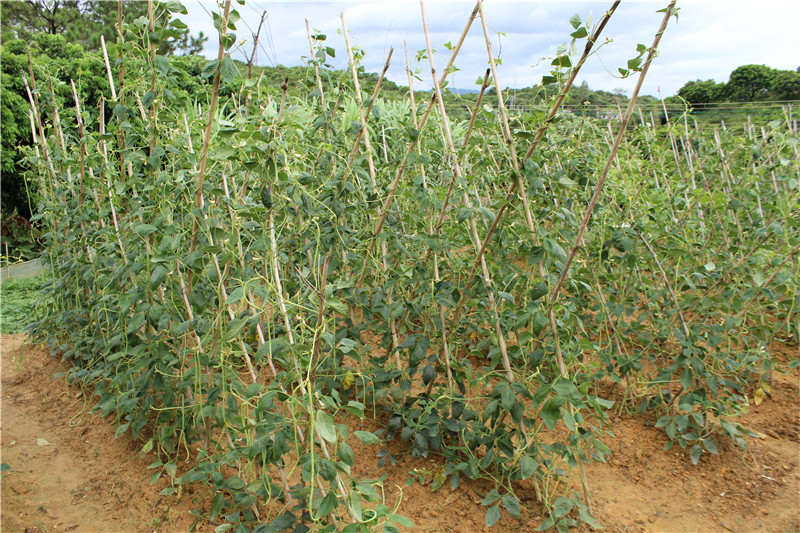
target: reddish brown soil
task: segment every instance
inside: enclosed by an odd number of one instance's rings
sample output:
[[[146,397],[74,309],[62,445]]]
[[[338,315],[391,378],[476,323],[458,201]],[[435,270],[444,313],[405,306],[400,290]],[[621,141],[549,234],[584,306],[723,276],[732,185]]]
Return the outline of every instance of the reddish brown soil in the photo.
[[[68,385],[63,378],[54,378],[54,374],[66,371],[67,365],[49,356],[47,351],[27,344],[25,335],[2,335],[0,347],[2,352],[2,417],[0,421],[2,458],[13,470],[2,472],[2,532],[38,533],[66,531],[85,532],[113,532],[186,531],[191,523],[189,514],[170,508],[174,503],[158,496],[165,482],[150,484],[151,471],[146,468],[153,456],[139,459],[140,443],[134,442],[128,433],[116,439],[114,419],[88,413],[95,401],[90,397],[87,402],[82,388]]]
[[[2,461],[13,468],[2,476],[2,532],[83,531],[187,531],[193,521],[188,509],[208,507],[201,491],[186,490],[182,499],[158,496],[167,481],[150,484],[152,454],[139,458],[140,445],[127,435],[114,439],[115,420],[88,414],[82,389],[52,376],[67,368],[42,349],[24,344],[25,336],[3,335],[2,340]],[[592,491],[595,515],[609,532],[645,531],[800,532],[800,386],[797,369],[787,374],[776,373],[773,391],[759,406],[753,406],[740,422],[761,436],[749,440],[749,450],[744,453],[729,445],[721,446],[719,455],[704,454],[697,466],[692,465],[686,452],[675,448],[665,452],[666,436],[637,416],[614,417],[611,428],[616,438],[603,439],[614,453],[608,463],[589,464],[587,472]],[[374,449],[353,445],[358,462],[353,474],[363,477],[387,476],[384,486],[387,505],[400,504],[399,512],[414,520],[414,531],[484,531],[485,508],[479,505],[483,495],[491,489],[485,483],[462,480],[460,488],[451,492],[448,482],[434,494],[429,490],[433,474],[441,464],[437,459],[413,459],[391,444],[390,450],[399,454],[396,466],[378,470]],[[531,531],[544,519],[531,491],[522,490],[523,507],[520,520],[505,514],[492,531]],[[414,469],[427,480],[407,485]],[[374,429],[366,420],[351,429]],[[214,530],[211,524],[199,524],[198,531]],[[37,439],[45,439],[49,446],[37,446]]]

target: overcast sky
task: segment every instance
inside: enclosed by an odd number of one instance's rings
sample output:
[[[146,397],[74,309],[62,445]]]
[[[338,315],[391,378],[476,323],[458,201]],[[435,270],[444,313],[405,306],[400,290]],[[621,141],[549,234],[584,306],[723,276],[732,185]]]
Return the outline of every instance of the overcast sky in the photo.
[[[800,63],[800,0],[763,0],[757,1],[687,0],[679,3],[679,19],[672,18],[660,45],[660,51],[644,83],[642,94],[670,96],[688,80],[702,79],[727,80],[731,71],[742,64],[765,64],[774,68],[795,70]],[[245,5],[232,4],[241,16],[236,32],[240,48],[232,57],[245,60],[252,49],[252,37],[264,10],[268,15],[259,43],[255,62],[260,65],[300,65],[309,52],[305,21],[328,36],[327,45],[336,48],[335,68],[346,68],[347,55],[339,15],[344,13],[352,43],[367,52],[364,62],[367,71],[379,72],[391,47],[396,48],[387,77],[400,85],[407,85],[403,44],[407,42],[413,68],[422,68],[416,89],[430,89],[430,69],[427,61],[414,63],[415,52],[426,48],[418,0],[391,0],[364,2],[300,2],[247,0]],[[576,13],[585,21],[591,16],[596,23],[612,1],[541,2],[488,0],[484,3],[494,54],[503,60],[499,72],[502,87],[521,88],[540,82],[551,61],[542,59],[555,56],[558,45],[570,41],[570,17]],[[621,90],[631,94],[636,78],[620,79],[616,69],[635,56],[638,42],[650,46],[663,15],[656,12],[667,5],[667,1],[623,1],[602,34],[614,41],[602,47],[585,65],[578,81],[586,80],[592,89]],[[425,7],[439,73],[450,56],[444,44],[459,38],[475,2],[427,0]],[[472,88],[488,66],[481,24],[477,18],[455,63],[460,70],[451,77],[450,87]],[[218,8],[214,1],[183,0],[189,14],[182,17],[194,34],[201,30],[211,36],[203,54],[216,58],[218,43],[210,12]]]

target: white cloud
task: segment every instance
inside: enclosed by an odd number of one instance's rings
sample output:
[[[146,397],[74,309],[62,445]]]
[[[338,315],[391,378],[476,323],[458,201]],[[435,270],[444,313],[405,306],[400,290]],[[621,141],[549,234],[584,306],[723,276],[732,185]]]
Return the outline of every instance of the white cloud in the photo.
[[[795,26],[800,17],[800,4],[797,0],[735,1],[679,1],[679,20],[672,19],[661,41],[660,51],[644,83],[643,93],[656,95],[659,87],[664,96],[673,94],[687,81],[698,79],[726,81],[730,72],[738,66],[751,63],[766,64],[774,68],[793,69],[800,65],[800,38]],[[337,50],[334,66],[344,69],[347,59],[339,14],[344,12],[353,45],[361,46],[366,52],[365,65],[368,71],[380,71],[391,46],[396,51],[387,77],[399,84],[406,84],[403,43],[407,42],[411,55],[425,47],[418,1],[384,1],[366,2],[304,2],[248,1],[245,6],[234,5],[243,18],[237,25],[237,35],[243,43],[237,58],[243,59],[251,50],[251,31],[255,31],[262,11],[268,11],[268,23],[263,30],[257,57],[258,64],[298,65],[309,52],[304,19],[328,36],[328,44]],[[484,4],[494,53],[504,61],[500,69],[501,84],[521,88],[537,83],[547,71],[549,62],[540,59],[555,54],[558,45],[569,40],[569,18],[577,12],[585,21],[591,14],[595,23],[610,5],[610,1],[557,2],[489,1]],[[649,2],[621,2],[603,35],[614,40],[585,64],[580,81],[586,80],[593,89],[633,89],[635,79],[619,80],[612,75],[633,56],[638,43],[650,45],[663,15],[656,11],[666,6],[667,1]],[[450,55],[443,44],[458,40],[475,2],[429,0],[425,5],[432,43],[437,52],[437,69],[441,69]],[[462,70],[454,75],[453,85],[469,89],[488,66],[480,20],[476,19],[455,64]],[[216,3],[185,0],[190,15],[183,17],[194,33],[201,30],[212,36],[204,52],[210,57],[216,56],[217,44],[211,18],[206,12],[216,8]],[[429,67],[426,61],[420,64],[423,79],[429,80]]]

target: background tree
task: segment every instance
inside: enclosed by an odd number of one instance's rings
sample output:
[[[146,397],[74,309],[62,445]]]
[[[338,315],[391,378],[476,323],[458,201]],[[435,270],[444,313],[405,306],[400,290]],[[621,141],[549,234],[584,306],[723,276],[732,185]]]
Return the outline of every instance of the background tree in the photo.
[[[755,65],[751,64],[738,67],[731,74],[727,85],[727,89],[730,99],[738,101],[752,101],[763,98],[767,96],[772,85],[773,79],[777,71],[765,65]]]
[[[2,27],[0,34],[4,42],[16,39],[31,40],[33,35],[38,32],[43,32],[51,34],[66,34],[68,27],[74,27],[75,23],[82,18],[79,0],[13,0],[0,3],[0,23]]]
[[[800,100],[800,72],[794,71],[780,71],[774,78],[772,82],[771,89],[772,96],[778,100]]]
[[[679,96],[688,102],[694,107],[702,106],[702,105],[720,101],[724,99],[726,91],[726,87],[724,83],[717,83],[713,80],[699,80],[687,82],[677,93]]]
[[[9,0],[0,3],[0,35],[3,41],[18,39],[31,41],[35,33],[44,32],[53,35],[64,35],[67,42],[80,44],[90,51],[100,50],[100,35],[104,36],[107,43],[116,41],[119,3],[115,1],[101,0]],[[177,52],[192,54],[202,51],[203,43],[209,39],[201,32],[196,36],[191,35],[188,28],[171,30],[174,34],[159,42],[158,53],[162,55]],[[140,17],[147,17],[147,2],[132,0],[122,0],[122,19],[129,23]],[[162,17],[168,17],[170,12],[157,8],[156,15]]]

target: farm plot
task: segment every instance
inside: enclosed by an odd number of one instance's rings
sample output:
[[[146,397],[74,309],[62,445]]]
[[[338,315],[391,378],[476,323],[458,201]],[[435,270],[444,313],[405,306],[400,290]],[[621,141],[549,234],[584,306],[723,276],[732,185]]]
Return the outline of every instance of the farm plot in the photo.
[[[66,377],[95,388],[98,411],[142,443],[142,453],[154,453],[153,480],[168,479],[162,497],[206,489],[209,503],[196,511],[199,520],[237,531],[398,529],[412,524],[381,468],[403,462],[438,490],[475,492],[487,526],[531,517],[541,529],[599,525],[593,513],[591,474],[612,452],[611,417],[650,423],[668,453],[701,465],[759,435],[738,420],[750,404],[759,404],[775,390],[776,374],[796,364],[798,327],[798,146],[790,120],[739,129],[694,125],[685,114],[657,128],[635,118],[636,92],[619,120],[599,124],[559,112],[559,106],[617,4],[592,28],[573,17],[575,44],[584,45],[583,54],[560,53],[549,80],[563,89],[547,110],[511,115],[505,108],[492,49],[483,91],[493,82],[496,95],[479,100],[467,121],[449,121],[440,92],[460,48],[456,45],[442,74],[431,65],[434,92],[428,101],[382,101],[379,81],[370,95],[358,86],[359,55],[348,47],[352,73],[327,69],[325,36],[309,32],[308,94],[298,100],[239,76],[227,53],[238,16],[228,1],[215,19],[220,33],[219,59],[208,63],[209,95],[190,97],[177,89],[168,58],[156,55],[154,37],[170,30],[154,17],[126,26],[107,63],[111,92],[89,113],[74,90],[74,102],[55,99],[51,74],[30,64],[29,83],[36,152],[29,155],[43,194],[51,281],[44,318],[34,325],[34,335],[73,364]],[[651,47],[641,45],[626,69],[644,78],[675,5],[666,8]],[[465,31],[489,32],[481,2],[466,19]],[[378,468],[363,469],[362,457],[374,457]]]

